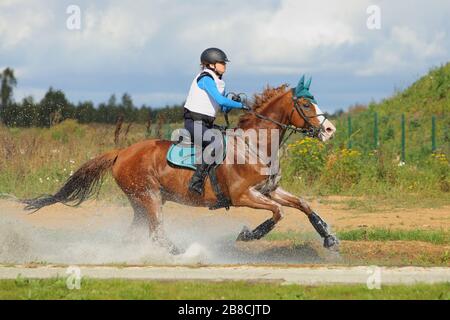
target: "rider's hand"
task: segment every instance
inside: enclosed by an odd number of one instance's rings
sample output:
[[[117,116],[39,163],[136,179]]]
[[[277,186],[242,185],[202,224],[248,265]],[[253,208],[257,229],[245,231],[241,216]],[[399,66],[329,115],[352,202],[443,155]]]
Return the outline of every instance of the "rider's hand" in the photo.
[[[231,99],[236,102],[242,102],[241,97],[238,95],[233,95]]]
[[[247,96],[245,93],[241,93],[236,95],[235,94],[236,99],[235,101],[241,102],[242,106],[242,109],[247,110],[251,110],[251,109],[248,103]]]
[[[231,111],[232,110],[228,107],[224,106],[221,107],[223,113],[227,113]]]
[[[242,102],[242,109],[247,110],[247,111],[251,110],[250,106],[248,105],[247,101],[243,101],[245,102]]]

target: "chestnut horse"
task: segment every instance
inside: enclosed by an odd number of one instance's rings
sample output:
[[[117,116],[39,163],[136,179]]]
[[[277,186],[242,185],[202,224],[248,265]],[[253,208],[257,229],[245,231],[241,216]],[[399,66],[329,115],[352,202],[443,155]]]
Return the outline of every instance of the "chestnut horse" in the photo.
[[[154,139],[139,142],[123,149],[112,150],[85,163],[69,178],[61,189],[53,195],[46,195],[33,199],[24,199],[20,202],[27,204],[25,209],[37,211],[41,208],[58,202],[69,205],[77,206],[82,202],[98,193],[104,175],[110,168],[116,182],[127,196],[134,211],[132,227],[147,225],[151,236],[160,243],[168,247],[172,253],[178,253],[177,249],[165,236],[161,227],[161,206],[167,201],[172,201],[190,206],[205,207],[213,205],[217,200],[209,178],[205,184],[205,193],[200,196],[189,192],[188,185],[194,171],[187,169],[174,167],[168,164],[166,155],[173,142]],[[217,167],[216,173],[221,190],[230,199],[233,206],[270,210],[273,216],[251,231],[245,227],[236,240],[247,241],[263,238],[283,217],[283,206],[295,208],[305,213],[316,230],[324,240],[324,247],[337,249],[338,239],[328,231],[327,225],[311,208],[305,200],[284,190],[277,185],[281,174],[261,175],[261,168],[265,164],[230,164],[226,158],[224,163]],[[324,141],[330,139],[336,128],[324,117],[316,104],[311,103],[311,99],[294,97],[295,92],[287,89],[287,84],[277,88],[267,88],[260,96],[256,96],[251,109],[240,117],[237,129],[247,130],[254,129],[279,130],[278,146],[289,131],[298,128],[315,129],[316,137]],[[264,142],[271,146],[270,135],[268,133],[269,141]]]

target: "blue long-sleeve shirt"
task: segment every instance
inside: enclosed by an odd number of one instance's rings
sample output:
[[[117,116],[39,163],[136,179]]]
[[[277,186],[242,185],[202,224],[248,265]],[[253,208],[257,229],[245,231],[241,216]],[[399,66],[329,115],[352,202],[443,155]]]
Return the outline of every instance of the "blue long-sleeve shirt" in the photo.
[[[198,85],[200,89],[205,90],[215,101],[215,102],[221,106],[222,111],[229,111],[229,109],[238,108],[243,108],[242,103],[231,100],[221,94],[218,90],[216,84],[212,78],[208,76],[204,76],[198,81]]]

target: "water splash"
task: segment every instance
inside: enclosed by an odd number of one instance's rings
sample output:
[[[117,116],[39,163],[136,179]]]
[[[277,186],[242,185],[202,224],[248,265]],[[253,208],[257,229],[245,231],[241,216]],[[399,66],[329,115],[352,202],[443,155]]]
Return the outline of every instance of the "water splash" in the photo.
[[[269,242],[236,243],[235,238],[246,221],[234,219],[222,214],[185,218],[182,214],[170,215],[164,220],[164,228],[169,238],[185,253],[175,256],[171,255],[168,250],[150,240],[145,228],[140,232],[134,231],[131,238],[129,233],[130,215],[112,219],[110,215],[92,214],[92,223],[77,226],[53,228],[36,226],[16,215],[25,215],[22,211],[11,214],[1,214],[0,219],[0,264],[46,263],[51,264],[106,264],[147,265],[234,264],[284,264],[319,263],[324,262],[319,240],[316,247],[309,244],[287,244],[275,245]]]

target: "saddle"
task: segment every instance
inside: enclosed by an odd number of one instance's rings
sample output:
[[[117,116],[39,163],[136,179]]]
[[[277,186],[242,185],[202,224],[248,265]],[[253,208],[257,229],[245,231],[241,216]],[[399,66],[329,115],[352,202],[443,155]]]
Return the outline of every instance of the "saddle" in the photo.
[[[190,135],[182,129],[177,133],[180,138],[179,141],[171,145],[167,153],[167,160],[169,164],[175,167],[188,169],[196,171],[195,156],[197,147],[190,140]],[[221,164],[213,163],[208,170],[208,175],[217,198],[217,203],[209,208],[211,210],[215,210],[224,207],[228,211],[231,204],[231,200],[227,198],[220,188],[216,172],[216,168]],[[225,134],[223,137],[223,161],[226,157],[226,151],[227,139]]]

